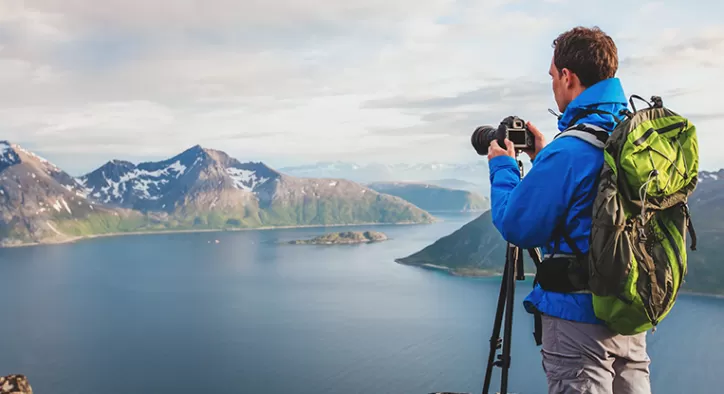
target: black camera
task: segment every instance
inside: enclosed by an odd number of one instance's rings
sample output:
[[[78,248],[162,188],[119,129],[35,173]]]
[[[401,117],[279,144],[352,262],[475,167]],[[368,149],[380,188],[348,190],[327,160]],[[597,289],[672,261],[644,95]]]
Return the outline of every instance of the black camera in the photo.
[[[516,149],[525,150],[534,149],[535,145],[535,138],[528,128],[524,120],[516,116],[509,116],[502,120],[499,126],[496,128],[487,125],[476,128],[472,135],[471,140],[473,146],[479,155],[487,155],[489,146],[493,140],[497,140],[498,144],[501,148],[506,149],[504,141],[506,138],[510,140]]]

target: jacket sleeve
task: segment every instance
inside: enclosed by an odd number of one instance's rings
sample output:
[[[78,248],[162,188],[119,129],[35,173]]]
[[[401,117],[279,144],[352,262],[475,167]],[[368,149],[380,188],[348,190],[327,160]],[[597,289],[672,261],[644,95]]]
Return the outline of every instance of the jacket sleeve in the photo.
[[[565,214],[575,188],[570,151],[557,149],[551,147],[540,152],[534,161],[531,169],[521,181],[516,160],[508,156],[498,156],[489,161],[491,188],[491,207],[493,223],[505,240],[524,249],[543,246],[552,241],[554,230]]]

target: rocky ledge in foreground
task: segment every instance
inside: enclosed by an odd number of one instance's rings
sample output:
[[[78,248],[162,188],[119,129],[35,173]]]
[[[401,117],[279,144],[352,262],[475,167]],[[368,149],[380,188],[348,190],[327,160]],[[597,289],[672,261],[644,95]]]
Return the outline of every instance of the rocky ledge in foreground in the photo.
[[[24,375],[10,375],[8,376],[0,377],[0,394],[32,394],[33,392],[31,387],[27,379]]]
[[[307,240],[299,240],[291,241],[288,243],[297,245],[304,244],[326,245],[339,244],[353,244],[385,241],[388,239],[386,235],[382,233],[374,231],[357,232],[348,231],[344,232],[340,232],[327,234]]]

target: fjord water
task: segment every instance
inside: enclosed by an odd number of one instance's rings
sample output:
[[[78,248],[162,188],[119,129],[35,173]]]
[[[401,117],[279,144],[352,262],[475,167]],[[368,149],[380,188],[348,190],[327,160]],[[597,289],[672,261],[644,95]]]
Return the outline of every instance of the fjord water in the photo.
[[[499,278],[474,279],[453,277],[439,272],[399,265],[392,259],[409,255],[474,218],[473,214],[437,215],[445,221],[429,225],[283,229],[256,231],[167,234],[102,238],[61,245],[0,250],[0,295],[3,301],[0,329],[0,375],[26,373],[36,393],[68,394],[173,393],[364,393],[417,394],[443,390],[480,393],[499,288]],[[654,393],[717,392],[724,386],[724,299],[685,295],[660,329],[648,338]],[[518,393],[546,393],[545,378],[531,333],[532,319],[520,305],[532,282],[517,282],[510,391]],[[391,240],[374,244],[323,246],[281,244],[286,241],[342,230],[375,230],[385,232]],[[495,388],[501,370],[495,369]]]

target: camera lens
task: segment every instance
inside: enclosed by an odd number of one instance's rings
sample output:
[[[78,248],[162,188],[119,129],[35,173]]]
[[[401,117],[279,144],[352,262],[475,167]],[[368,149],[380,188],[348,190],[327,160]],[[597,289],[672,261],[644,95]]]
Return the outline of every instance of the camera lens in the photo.
[[[474,148],[479,155],[487,155],[489,146],[491,142],[495,139],[497,128],[487,125],[476,128],[471,137],[471,142]]]

